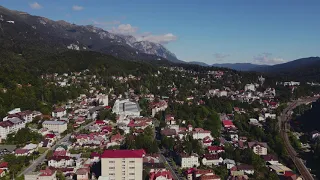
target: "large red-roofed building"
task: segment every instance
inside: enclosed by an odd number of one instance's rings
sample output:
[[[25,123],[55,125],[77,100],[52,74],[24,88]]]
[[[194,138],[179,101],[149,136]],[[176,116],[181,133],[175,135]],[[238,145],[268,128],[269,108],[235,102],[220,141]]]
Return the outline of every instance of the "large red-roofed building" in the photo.
[[[143,157],[144,157],[146,153],[143,149],[139,149],[137,150],[106,150],[102,153],[101,158],[101,168],[102,176],[104,177],[108,177],[111,179],[142,179],[143,163]]]

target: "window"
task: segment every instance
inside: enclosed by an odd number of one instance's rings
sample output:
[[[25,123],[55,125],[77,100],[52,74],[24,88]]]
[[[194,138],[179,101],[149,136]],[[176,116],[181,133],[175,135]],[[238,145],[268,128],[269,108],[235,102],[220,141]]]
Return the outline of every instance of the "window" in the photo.
[[[115,167],[109,167],[109,169],[115,169]]]
[[[129,173],[129,175],[136,175],[133,173]]]
[[[109,173],[110,176],[116,175],[113,173]]]
[[[136,161],[129,161],[129,163],[134,163]]]
[[[115,163],[115,161],[109,161],[109,163]]]
[[[125,169],[125,167],[122,167],[122,169]]]
[[[129,167],[129,169],[135,169],[135,167]]]
[[[122,175],[125,175],[125,172],[123,172]]]

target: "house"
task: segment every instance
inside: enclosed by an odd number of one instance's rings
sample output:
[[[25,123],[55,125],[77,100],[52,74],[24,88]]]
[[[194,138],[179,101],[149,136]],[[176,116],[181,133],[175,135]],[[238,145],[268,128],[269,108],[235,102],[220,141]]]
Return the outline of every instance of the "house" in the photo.
[[[223,120],[222,123],[223,121],[223,125],[225,129],[226,129],[233,128],[231,129],[236,128],[232,121],[230,120]]]
[[[202,160],[202,164],[206,166],[210,166],[217,165],[221,164],[223,161],[224,160],[220,157],[219,156],[218,154],[205,154]]]
[[[89,180],[89,174],[90,170],[87,168],[81,168],[76,171],[77,180]]]
[[[92,152],[90,156],[90,160],[92,163],[97,162],[101,161],[100,160],[100,154],[96,152]]]
[[[31,172],[24,175],[24,179],[27,180],[57,180],[56,175],[56,171],[52,170],[48,168],[49,169],[41,170],[39,171],[41,172]]]
[[[74,165],[74,161],[71,157],[67,156],[52,156],[52,157],[48,159],[48,166],[52,167],[57,168],[69,167]]]
[[[169,125],[175,125],[176,123],[176,121],[173,115],[166,115],[165,120],[166,124]]]
[[[281,175],[283,175],[287,172],[291,172],[293,171],[289,168],[280,163],[276,163],[276,164],[269,165],[270,170],[276,172],[276,174]]]
[[[230,169],[236,165],[235,161],[230,159],[224,159],[223,162],[223,164],[227,166],[227,169]]]
[[[67,113],[65,109],[60,107],[58,108],[56,108],[52,113],[52,117],[57,118],[63,118],[61,117],[66,116]]]
[[[201,140],[205,138],[213,139],[213,137],[211,135],[211,131],[205,130],[201,128],[194,128],[192,132],[193,139],[201,139]]]
[[[161,135],[164,136],[169,137],[173,137],[177,135],[175,134],[177,134],[175,129],[170,129],[166,128],[162,130],[161,131]]]
[[[210,154],[217,154],[223,152],[224,152],[224,148],[221,146],[208,146],[208,150]]]
[[[245,164],[241,164],[241,165],[236,166],[237,170],[241,172],[245,172],[243,173],[250,175],[254,174],[254,167],[250,165]]]
[[[0,165],[0,169],[7,171],[8,171],[8,162],[1,162]]]
[[[5,176],[6,172],[5,170],[1,169],[0,170],[0,176],[1,178]]]
[[[252,149],[255,154],[260,155],[267,155],[267,143],[262,142],[258,142],[254,141],[255,142],[248,142],[248,147]]]
[[[200,166],[199,159],[198,155],[196,154],[189,155],[182,153],[180,153],[178,157],[179,157],[178,162],[178,163],[181,167],[182,168],[189,168],[196,167]]]
[[[17,156],[29,156],[31,153],[29,149],[24,149],[18,148],[20,149],[16,149],[14,153],[16,157]]]
[[[151,169],[149,175],[149,180],[173,180],[173,179],[172,175],[170,171],[165,169]]]
[[[4,156],[5,155],[13,153],[16,148],[16,145],[0,145],[0,158]]]
[[[265,161],[266,162],[270,164],[274,164],[279,163],[278,161],[278,157],[277,156],[272,154],[267,154],[269,155],[263,155],[262,157]]]

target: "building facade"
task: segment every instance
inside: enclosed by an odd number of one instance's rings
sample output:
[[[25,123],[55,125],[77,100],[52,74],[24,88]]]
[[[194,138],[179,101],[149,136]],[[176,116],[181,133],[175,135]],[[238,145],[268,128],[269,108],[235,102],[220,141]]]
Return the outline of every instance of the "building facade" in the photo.
[[[144,150],[140,149],[141,150],[105,150],[101,157],[101,170],[102,174],[100,174],[104,177],[108,177],[111,180],[132,180],[141,179],[143,178],[142,174],[143,170],[143,158],[146,154]]]
[[[63,121],[44,121],[42,124],[44,128],[46,128],[51,131],[59,133],[65,132],[63,131],[67,130],[67,122]]]

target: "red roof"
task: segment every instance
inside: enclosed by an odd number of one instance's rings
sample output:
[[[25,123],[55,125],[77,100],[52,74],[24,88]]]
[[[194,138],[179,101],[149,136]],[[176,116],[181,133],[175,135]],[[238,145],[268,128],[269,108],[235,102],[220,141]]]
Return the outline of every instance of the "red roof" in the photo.
[[[286,177],[290,177],[295,174],[291,171],[285,171],[284,176]]]
[[[49,138],[50,138],[50,139],[55,137],[55,134],[48,134],[44,137]]]
[[[100,154],[96,152],[92,152],[90,156],[91,158],[96,157],[100,157]]]
[[[142,149],[138,149],[140,150],[105,150],[101,156],[103,158],[141,158],[147,153]]]
[[[27,149],[16,149],[15,152],[15,154],[25,154],[29,152],[29,150]]]
[[[67,152],[68,151],[54,151],[53,156],[66,156]]]
[[[223,120],[224,127],[225,126],[234,126],[233,122],[230,120]]]
[[[0,164],[0,168],[7,168],[8,166],[8,162],[1,162]]]
[[[102,120],[97,120],[96,119],[95,124],[104,124],[106,123]]]
[[[213,151],[224,150],[224,148],[220,146],[209,146],[208,149],[209,151]]]

